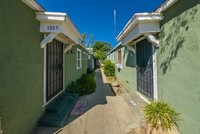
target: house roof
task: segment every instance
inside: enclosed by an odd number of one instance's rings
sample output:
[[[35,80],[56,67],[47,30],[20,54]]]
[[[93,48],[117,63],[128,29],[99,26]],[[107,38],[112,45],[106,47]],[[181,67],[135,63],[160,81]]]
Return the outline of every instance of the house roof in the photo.
[[[160,12],[160,13],[166,10],[178,1],[179,0],[165,0],[156,10],[155,12]]]
[[[34,0],[20,0],[23,2],[31,8],[36,11],[45,11],[45,9]]]
[[[116,39],[117,39],[118,42],[122,40],[130,31],[134,29],[138,23],[143,22],[147,23],[150,22],[148,23],[155,21],[153,22],[157,22],[163,19],[163,17],[161,13],[166,10],[170,7],[179,0],[165,0],[157,9],[155,12],[149,13],[137,13],[133,15],[133,16],[128,22],[119,34]],[[140,36],[139,32],[137,30],[137,27],[136,29],[138,36]],[[139,28],[142,26],[138,26]],[[148,32],[152,32],[154,31],[150,31]],[[137,36],[136,37],[137,39]]]
[[[156,22],[158,22],[163,19],[163,17],[161,13],[157,13],[153,12],[154,13],[138,13],[134,14],[134,15],[128,22],[123,29],[119,34],[116,39],[118,40],[116,41],[120,41],[124,39],[123,38],[127,36],[132,30],[136,30],[131,34],[134,34],[135,38],[137,38],[137,36],[140,36],[140,33],[149,32],[158,32],[158,26],[151,26],[150,29],[145,29],[147,28],[147,24],[152,24]],[[145,24],[144,26],[140,25],[139,26],[137,25],[141,23],[141,24]]]
[[[118,46],[116,46],[111,50],[106,54],[109,54],[116,50],[118,47],[122,45],[121,42],[116,45]]]
[[[36,11],[36,19],[40,21],[41,23],[40,28],[40,32],[47,33],[51,33],[48,38],[44,39],[44,43],[41,42],[41,48],[46,43],[57,37],[59,40],[59,37],[69,41],[69,42],[73,43],[73,42],[79,45],[87,51],[88,51],[87,48],[86,48],[79,43],[82,38],[82,37],[78,30],[69,17],[66,13],[54,12],[46,12],[44,8],[43,8],[34,0],[20,0],[23,2],[35,11]],[[57,24],[58,29],[56,30],[47,30],[46,26],[47,27],[49,25],[56,26],[53,24]],[[65,36],[67,37],[64,37]],[[70,41],[71,40],[73,41]]]

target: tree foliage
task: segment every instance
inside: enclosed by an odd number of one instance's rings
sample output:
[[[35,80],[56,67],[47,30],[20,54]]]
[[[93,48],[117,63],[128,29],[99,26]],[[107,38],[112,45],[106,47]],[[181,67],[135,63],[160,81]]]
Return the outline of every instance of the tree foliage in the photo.
[[[94,55],[97,60],[104,60],[106,58],[106,54],[111,48],[111,44],[110,44],[106,42],[100,41],[98,41],[94,43],[92,47],[93,49]]]
[[[91,47],[93,45],[94,41],[93,39],[94,35],[89,35],[91,36],[87,37],[87,33],[83,33],[85,34],[82,34],[82,39],[80,40],[80,44],[86,47],[87,48]]]
[[[114,62],[113,64],[110,60],[106,60],[104,63],[103,70],[104,68],[104,72],[106,76],[115,76],[115,67]]]

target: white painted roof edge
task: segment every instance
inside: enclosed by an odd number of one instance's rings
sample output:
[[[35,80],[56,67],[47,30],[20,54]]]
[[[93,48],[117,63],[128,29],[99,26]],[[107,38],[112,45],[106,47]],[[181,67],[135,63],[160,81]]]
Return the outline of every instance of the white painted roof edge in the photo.
[[[20,0],[23,2],[27,5],[34,10],[38,11],[38,13],[47,15],[51,15],[52,17],[54,16],[61,19],[60,22],[61,20],[65,21],[64,20],[68,21],[68,23],[75,33],[82,39],[82,37],[78,30],[72,22],[66,13],[52,12],[45,12],[45,8],[44,10],[35,0]],[[61,18],[64,17],[66,18]]]
[[[120,39],[124,36],[122,35],[126,34],[129,29],[130,29],[136,24],[141,21],[146,21],[146,22],[150,21],[148,22],[155,21],[159,21],[163,19],[163,18],[162,14],[157,12],[152,12],[154,13],[138,13],[134,14],[134,15],[128,22],[119,34],[116,39],[118,40],[116,41],[120,41]]]
[[[155,12],[161,13],[162,12],[166,10],[178,1],[179,0],[166,0],[164,3],[159,6]]]
[[[81,40],[82,38],[82,37],[78,30],[72,22],[71,20],[66,13],[56,12],[36,12],[37,16],[36,19],[40,21],[61,21],[66,22],[66,25],[67,23],[78,36]]]
[[[20,0],[23,2],[27,5],[34,10],[39,11],[45,11],[45,9],[44,9],[34,0]]]
[[[108,54],[109,54],[115,50],[115,49],[121,45],[122,45],[120,41],[114,48],[107,53]]]

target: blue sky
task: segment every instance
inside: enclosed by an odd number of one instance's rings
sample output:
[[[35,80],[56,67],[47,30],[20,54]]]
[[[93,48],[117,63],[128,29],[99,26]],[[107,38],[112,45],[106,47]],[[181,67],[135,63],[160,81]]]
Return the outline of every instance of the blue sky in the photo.
[[[116,9],[116,35],[120,34],[119,33],[134,14],[140,12],[151,12],[155,10],[163,1],[164,0],[37,0],[38,3],[48,11],[55,12],[63,12],[67,13],[81,34],[85,33],[86,32],[88,36],[93,34],[94,36],[94,41],[104,41],[109,42],[114,48],[115,44],[114,19],[114,9]]]

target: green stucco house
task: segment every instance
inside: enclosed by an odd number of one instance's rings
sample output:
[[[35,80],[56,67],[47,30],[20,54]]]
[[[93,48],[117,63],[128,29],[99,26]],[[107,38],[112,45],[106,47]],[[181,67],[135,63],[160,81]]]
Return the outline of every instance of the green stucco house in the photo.
[[[177,111],[181,113],[180,133],[187,134],[199,134],[200,130],[200,115],[199,117],[200,109],[200,0],[166,0],[163,4],[158,7],[153,13],[136,13],[129,21],[117,37],[118,45],[112,50],[108,54],[107,58],[112,60],[116,65],[116,76],[123,86],[132,92],[136,92],[140,96],[147,101],[154,100],[164,100],[170,103]]]
[[[87,72],[88,64],[87,56],[88,52],[86,48],[79,44],[79,41],[82,37],[68,16],[64,13],[58,13],[46,12],[38,3],[33,0],[0,0],[0,41],[1,39],[0,48],[0,133],[7,134],[26,134],[31,133],[32,129],[37,125],[38,121],[43,114],[46,108],[57,96],[59,96],[69,84],[82,76],[82,74]]]

